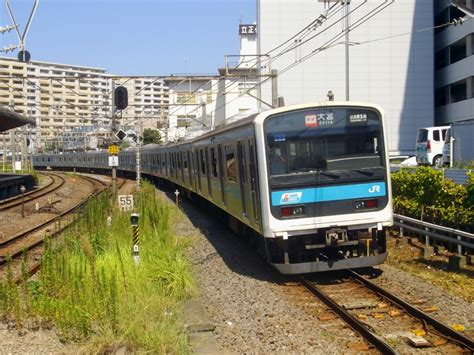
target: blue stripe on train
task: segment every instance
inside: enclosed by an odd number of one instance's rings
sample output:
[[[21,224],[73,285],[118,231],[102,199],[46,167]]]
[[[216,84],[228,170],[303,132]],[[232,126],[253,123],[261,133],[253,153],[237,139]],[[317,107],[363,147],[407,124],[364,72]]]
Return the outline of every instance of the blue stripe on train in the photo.
[[[331,201],[351,199],[362,198],[378,197],[386,195],[386,184],[383,182],[375,182],[359,184],[342,185],[325,187],[308,188],[304,189],[272,192],[271,197],[273,206],[308,203]]]

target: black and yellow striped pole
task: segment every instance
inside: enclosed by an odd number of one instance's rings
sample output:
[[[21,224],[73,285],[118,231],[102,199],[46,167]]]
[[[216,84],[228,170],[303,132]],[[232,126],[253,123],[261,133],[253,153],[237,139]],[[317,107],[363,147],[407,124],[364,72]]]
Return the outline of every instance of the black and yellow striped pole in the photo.
[[[135,213],[133,213],[130,218],[132,227],[133,227],[133,259],[135,263],[135,264],[139,264],[140,260],[139,251],[139,222],[138,224],[139,218],[139,214]]]

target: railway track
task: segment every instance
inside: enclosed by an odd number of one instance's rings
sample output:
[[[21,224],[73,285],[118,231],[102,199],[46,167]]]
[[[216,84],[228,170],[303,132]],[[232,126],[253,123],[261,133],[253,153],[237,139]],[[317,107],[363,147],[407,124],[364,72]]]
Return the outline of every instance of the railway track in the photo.
[[[74,221],[75,217],[75,211],[84,205],[90,198],[98,195],[107,188],[107,184],[101,180],[93,178],[89,176],[78,175],[83,179],[89,182],[93,185],[93,191],[88,197],[83,199],[77,204],[69,208],[55,216],[33,227],[11,236],[0,242],[0,267],[4,268],[9,258],[11,258],[13,263],[19,264],[18,260],[25,251],[36,253],[37,249],[41,248],[46,235],[53,237],[61,233],[64,228]],[[35,273],[39,267],[40,256],[35,256],[36,262],[29,266],[29,274]],[[38,255],[42,254],[39,250]],[[18,274],[18,270],[14,273]],[[2,273],[0,268],[0,274]]]
[[[303,286],[324,303],[333,312],[357,332],[369,343],[383,354],[394,354],[411,352],[418,348],[433,348],[442,353],[461,353],[472,354],[474,350],[474,341],[470,338],[433,318],[427,313],[434,309],[427,306],[424,310],[408,303],[353,271],[349,270],[337,283],[316,281],[308,278],[301,278],[300,281]]]
[[[46,185],[34,190],[28,192],[23,194],[23,201],[25,204],[55,191],[62,187],[65,183],[65,179],[60,175],[55,174],[51,173],[46,173],[42,172],[41,174],[50,178],[50,181]],[[22,204],[22,196],[19,195],[0,201],[0,212],[16,207]]]

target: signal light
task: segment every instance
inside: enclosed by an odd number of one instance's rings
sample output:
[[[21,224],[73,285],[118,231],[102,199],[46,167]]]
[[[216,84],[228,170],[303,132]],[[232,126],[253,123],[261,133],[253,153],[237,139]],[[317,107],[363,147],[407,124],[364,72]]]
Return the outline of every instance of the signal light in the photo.
[[[121,86],[118,86],[114,91],[114,98],[115,106],[117,110],[124,110],[128,105],[128,91],[125,87]]]
[[[430,140],[427,140],[426,149],[429,150],[431,149],[431,144]]]

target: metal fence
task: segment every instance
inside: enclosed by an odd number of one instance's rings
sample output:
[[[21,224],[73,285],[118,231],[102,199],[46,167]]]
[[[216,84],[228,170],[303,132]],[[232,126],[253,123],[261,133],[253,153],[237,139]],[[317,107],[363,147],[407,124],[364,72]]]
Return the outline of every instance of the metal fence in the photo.
[[[425,237],[425,245],[429,247],[431,240],[448,243],[457,246],[457,253],[462,256],[463,252],[463,247],[470,250],[474,250],[474,234],[451,228],[437,225],[427,222],[408,217],[402,215],[394,214],[394,225],[400,227],[400,235],[403,236],[404,230],[409,230]]]
[[[473,170],[459,169],[442,169],[444,174],[444,178],[453,180],[456,184],[461,184],[463,185],[467,183],[467,174]],[[397,171],[401,169],[401,167],[399,166],[391,166],[391,171],[392,173]],[[417,167],[409,167],[414,171]]]

